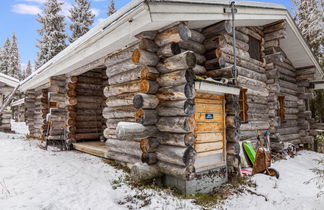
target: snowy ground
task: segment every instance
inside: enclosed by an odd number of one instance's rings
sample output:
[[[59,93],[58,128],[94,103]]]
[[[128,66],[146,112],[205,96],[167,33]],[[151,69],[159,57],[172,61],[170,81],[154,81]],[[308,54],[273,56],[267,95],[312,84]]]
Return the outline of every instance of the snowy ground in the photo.
[[[146,209],[200,209],[203,208],[194,204],[188,199],[180,199],[171,195],[168,190],[160,191],[149,189],[139,190],[124,183],[125,173],[110,166],[97,157],[73,151],[66,152],[46,151],[37,147],[37,142],[33,140],[27,140],[22,134],[10,134],[0,133],[0,209],[110,209],[137,209],[142,207]],[[319,195],[324,189],[315,181],[305,183],[316,176],[310,169],[321,166],[313,159],[324,159],[324,154],[307,151],[302,151],[294,158],[277,162],[273,166],[280,171],[281,176],[279,180],[263,175],[257,175],[252,178],[257,184],[257,188],[250,188],[244,193],[233,196],[222,204],[215,205],[216,209],[315,209],[324,209],[324,195]],[[22,128],[17,124],[19,132],[24,133]]]

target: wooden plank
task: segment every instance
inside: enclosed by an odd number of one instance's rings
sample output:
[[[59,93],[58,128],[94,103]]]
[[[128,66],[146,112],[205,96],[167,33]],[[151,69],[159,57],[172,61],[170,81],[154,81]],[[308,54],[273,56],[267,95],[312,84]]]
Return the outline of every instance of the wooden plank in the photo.
[[[222,154],[223,152],[223,150],[214,150],[212,151],[200,153],[197,153],[196,158],[197,156],[196,161],[197,164],[197,160],[199,159],[199,157],[211,156],[219,154]]]
[[[211,99],[215,99],[217,100],[222,99],[223,101],[224,97],[225,96],[211,94],[201,93],[197,92],[196,94],[196,98]]]
[[[196,114],[197,112],[200,113],[205,113],[214,112],[223,113],[223,108],[222,104],[203,104],[199,103],[197,104],[196,105]]]
[[[196,132],[213,131],[222,131],[224,130],[224,126],[223,122],[217,123],[200,123],[200,122],[195,124],[195,130]]]
[[[200,132],[196,134],[196,143],[204,143],[218,141],[222,141],[224,137],[224,136],[223,132]]]
[[[195,98],[195,103],[198,104],[196,103],[209,104],[221,104],[223,103],[223,99],[209,99]]]
[[[94,141],[92,142],[74,143],[73,144],[73,148],[79,151],[83,152],[97,156],[105,158],[107,158],[108,148],[105,144],[106,143],[98,141]]]
[[[208,151],[219,150],[223,148],[223,143],[222,141],[218,141],[216,142],[212,142],[197,144],[194,145],[194,147],[197,153],[208,152]]]

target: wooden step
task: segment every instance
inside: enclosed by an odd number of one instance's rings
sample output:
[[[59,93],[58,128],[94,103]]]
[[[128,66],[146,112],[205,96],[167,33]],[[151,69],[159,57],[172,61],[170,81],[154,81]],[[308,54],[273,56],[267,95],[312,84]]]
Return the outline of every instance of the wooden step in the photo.
[[[73,148],[76,150],[90,154],[100,157],[107,158],[108,148],[105,144],[105,142],[95,141],[88,141],[90,142],[73,143]]]

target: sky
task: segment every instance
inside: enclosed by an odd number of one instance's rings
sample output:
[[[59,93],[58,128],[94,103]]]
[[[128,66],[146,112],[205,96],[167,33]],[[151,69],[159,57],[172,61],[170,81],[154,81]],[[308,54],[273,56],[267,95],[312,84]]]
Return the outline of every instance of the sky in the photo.
[[[41,12],[43,7],[43,3],[47,0],[0,0],[0,47],[2,47],[7,37],[11,37],[14,32],[16,34],[18,41],[19,52],[22,65],[24,69],[29,59],[33,63],[36,58],[36,54],[38,50],[36,47],[38,35],[37,30],[40,26],[36,20],[37,14]],[[95,15],[95,21],[92,27],[94,26],[107,17],[106,13],[108,4],[109,4],[110,0],[90,0],[91,4],[91,8]],[[292,7],[290,0],[258,0],[256,1],[274,3],[283,5],[290,10]],[[74,2],[74,0],[59,0],[65,3],[62,8],[62,13],[67,17],[69,13],[68,10]],[[115,0],[116,9],[119,9],[132,0]],[[70,22],[66,17],[67,29]]]

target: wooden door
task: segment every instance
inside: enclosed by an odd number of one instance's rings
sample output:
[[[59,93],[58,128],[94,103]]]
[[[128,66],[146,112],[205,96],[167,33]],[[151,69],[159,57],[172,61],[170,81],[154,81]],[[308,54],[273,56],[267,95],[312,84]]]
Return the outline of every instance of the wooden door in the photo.
[[[197,153],[196,164],[196,168],[203,170],[219,165],[224,165],[225,163],[224,157],[225,131],[225,115],[224,96],[220,95],[214,95],[202,93],[197,93],[195,100],[196,107],[196,111],[194,116],[195,122],[195,131],[196,139],[194,147]]]

